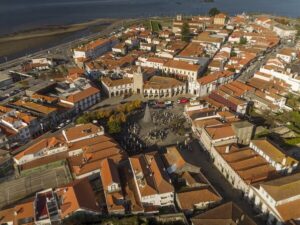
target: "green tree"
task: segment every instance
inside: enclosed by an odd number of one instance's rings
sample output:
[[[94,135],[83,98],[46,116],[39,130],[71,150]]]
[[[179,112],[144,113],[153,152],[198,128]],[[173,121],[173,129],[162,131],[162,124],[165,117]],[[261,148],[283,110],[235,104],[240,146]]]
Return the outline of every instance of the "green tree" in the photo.
[[[85,124],[89,122],[85,116],[82,116],[76,119],[76,124]]]
[[[242,46],[243,45],[247,44],[247,38],[243,37],[241,37],[239,42]]]
[[[116,117],[116,121],[118,121],[120,123],[125,123],[127,118],[124,112],[121,112],[117,114]]]
[[[181,35],[181,37],[182,41],[189,42],[190,38],[190,31],[189,24],[186,22],[184,22],[182,26]]]
[[[141,100],[134,100],[132,103],[134,107],[134,109],[140,108],[141,106],[141,102],[142,104]]]
[[[209,16],[213,17],[221,12],[215,7],[214,7],[210,9],[209,12]]]
[[[109,120],[107,124],[108,128],[108,132],[111,134],[115,134],[121,132],[121,125],[119,121],[115,120]]]
[[[237,55],[237,53],[233,51],[230,53],[230,57],[236,57]]]
[[[235,68],[229,68],[228,70],[231,72],[235,73],[236,69],[235,71]]]

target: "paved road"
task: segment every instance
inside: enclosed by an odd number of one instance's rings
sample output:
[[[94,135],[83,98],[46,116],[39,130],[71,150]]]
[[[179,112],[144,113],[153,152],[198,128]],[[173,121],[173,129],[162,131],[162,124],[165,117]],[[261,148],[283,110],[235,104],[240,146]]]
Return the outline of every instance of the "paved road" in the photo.
[[[257,222],[258,225],[263,225],[264,224],[253,210],[253,208],[249,205],[247,201],[241,198],[241,197],[238,193],[225,178],[213,164],[209,156],[203,149],[200,145],[198,141],[194,140],[191,144],[192,150],[185,150],[182,154],[185,160],[193,165],[200,167],[202,172],[216,189],[221,195],[225,201],[233,201],[242,209],[253,219]]]
[[[103,30],[101,31],[79,39],[59,45],[40,51],[37,52],[30,55],[18,58],[4,63],[0,64],[0,70],[13,69],[14,67],[18,67],[21,63],[29,59],[29,58],[40,57],[48,57],[54,54],[62,56],[62,55],[58,53],[61,53],[69,55],[70,53],[70,48],[71,48],[81,43],[90,41],[94,39],[108,35],[112,32],[129,23],[133,23],[137,19],[123,19],[125,20],[120,20],[115,22],[108,26]],[[50,55],[47,54],[50,52]]]
[[[244,71],[242,73],[237,79],[243,82],[245,82],[252,77],[253,77],[256,72],[271,58],[276,56],[276,54],[281,47],[282,49],[282,45],[279,45],[270,52],[263,56],[264,57],[263,59],[254,61],[255,62]]]

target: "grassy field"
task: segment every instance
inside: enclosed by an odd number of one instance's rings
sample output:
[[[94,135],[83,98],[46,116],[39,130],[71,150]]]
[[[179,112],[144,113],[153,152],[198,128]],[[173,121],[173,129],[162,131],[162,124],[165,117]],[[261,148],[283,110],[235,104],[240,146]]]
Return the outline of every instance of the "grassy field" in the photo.
[[[160,32],[162,29],[161,24],[157,21],[150,20],[150,24],[152,32]]]

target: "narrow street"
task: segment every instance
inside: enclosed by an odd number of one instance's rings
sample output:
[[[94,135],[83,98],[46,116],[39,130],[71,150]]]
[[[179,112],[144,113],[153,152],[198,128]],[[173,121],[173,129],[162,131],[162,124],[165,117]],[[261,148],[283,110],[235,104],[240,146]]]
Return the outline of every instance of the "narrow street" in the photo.
[[[214,165],[209,156],[203,149],[197,140],[195,140],[190,144],[192,150],[188,150],[180,152],[187,162],[193,165],[200,167],[202,172],[216,189],[220,193],[224,200],[224,202],[232,201],[238,205],[242,209],[259,225],[263,225],[264,223],[257,215],[252,208],[245,199],[242,199],[238,192],[237,192],[225,178]]]
[[[282,45],[281,44],[276,47],[270,52],[265,55],[264,54],[264,58],[260,60],[256,59],[252,65],[248,67],[248,69],[242,72],[240,76],[237,79],[240,81],[245,82],[252,77],[253,77],[256,72],[271,58],[276,56],[276,54],[281,47],[282,49]]]

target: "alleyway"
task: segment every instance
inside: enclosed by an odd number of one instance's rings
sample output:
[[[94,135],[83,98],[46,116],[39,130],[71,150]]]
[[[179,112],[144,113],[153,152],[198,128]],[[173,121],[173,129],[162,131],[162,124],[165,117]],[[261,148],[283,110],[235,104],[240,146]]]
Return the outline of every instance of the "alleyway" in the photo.
[[[210,159],[209,155],[205,152],[198,142],[196,140],[191,143],[191,150],[186,150],[181,152],[182,156],[184,157],[186,161],[196,166],[200,167],[202,172],[216,189],[220,193],[226,203],[228,201],[233,201],[242,209],[259,225],[264,225],[264,222],[261,220],[247,201],[241,198],[238,191],[235,190],[231,185],[213,164],[213,163]]]

